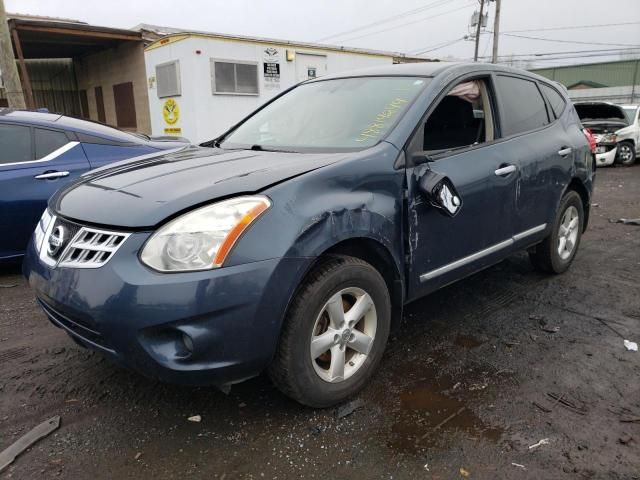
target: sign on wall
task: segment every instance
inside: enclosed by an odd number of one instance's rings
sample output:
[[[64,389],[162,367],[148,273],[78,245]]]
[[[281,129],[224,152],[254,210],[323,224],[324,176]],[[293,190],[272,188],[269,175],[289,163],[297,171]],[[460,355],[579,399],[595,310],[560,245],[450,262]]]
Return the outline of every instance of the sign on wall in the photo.
[[[280,89],[280,58],[279,51],[275,48],[269,47],[264,50],[263,65],[263,72],[265,89]]]
[[[171,127],[164,127],[164,133],[170,135],[181,134],[181,128],[174,125],[179,121],[180,115],[180,109],[178,103],[174,99],[170,98],[164,102],[162,110],[164,120],[166,124]]]
[[[180,111],[178,103],[174,99],[170,98],[164,102],[163,107],[163,117],[165,121],[168,125],[174,125],[178,122],[180,115]]]

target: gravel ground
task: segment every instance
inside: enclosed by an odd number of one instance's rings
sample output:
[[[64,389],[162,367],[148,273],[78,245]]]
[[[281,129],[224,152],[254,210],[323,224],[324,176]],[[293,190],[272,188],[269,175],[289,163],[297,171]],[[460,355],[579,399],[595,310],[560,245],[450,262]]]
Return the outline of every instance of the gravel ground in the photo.
[[[154,382],[114,366],[97,354],[81,348],[47,321],[16,268],[0,270],[0,450],[5,448],[34,426],[56,414],[62,417],[61,427],[18,458],[0,478],[196,478],[219,479],[297,478],[388,479],[515,478],[519,479],[570,478],[640,479],[640,353],[625,350],[623,338],[640,342],[640,227],[611,223],[609,219],[640,217],[640,167],[599,169],[591,223],[572,268],[565,275],[549,277],[533,272],[524,253],[407,306],[404,323],[391,341],[379,372],[364,392],[341,409],[311,410],[282,397],[263,376],[234,387],[228,396],[213,389],[180,387]],[[201,422],[187,421],[191,415],[201,415]]]

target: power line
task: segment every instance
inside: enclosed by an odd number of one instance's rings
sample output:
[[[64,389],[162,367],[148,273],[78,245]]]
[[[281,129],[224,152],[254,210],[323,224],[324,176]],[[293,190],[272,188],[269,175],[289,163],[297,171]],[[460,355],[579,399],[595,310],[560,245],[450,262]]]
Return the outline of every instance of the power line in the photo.
[[[470,2],[458,8],[450,10],[434,15],[409,22],[406,22],[395,26],[380,30],[375,31],[358,36],[354,37],[350,37],[339,41],[342,42],[354,40],[377,34],[382,33],[402,27],[413,24],[418,23],[445,15],[465,9],[476,2]]]
[[[566,30],[570,30],[588,28],[598,28],[614,26],[616,27],[623,26],[636,25],[640,24],[640,21],[636,21],[632,22],[628,22],[614,23],[602,24],[582,25],[574,26],[554,27],[533,29],[513,30],[506,31],[502,33],[515,33],[536,32],[543,31]]]
[[[411,53],[413,55],[418,55],[426,53],[440,49],[457,43],[466,39],[465,36],[457,39],[445,42],[440,44],[436,44],[429,47],[424,47],[423,46],[424,50],[412,50]]]
[[[568,40],[552,39],[539,37],[535,37],[520,35],[512,34],[504,32],[500,34],[511,37],[543,41],[561,43],[583,44],[588,45],[600,45],[617,46],[640,47],[640,45],[627,44],[613,43],[593,42],[575,41]]]
[[[633,48],[600,49],[578,50],[569,51],[553,52],[530,53],[522,54],[518,54],[500,55],[499,58],[506,57],[521,57],[536,56],[534,57],[548,56],[566,54],[594,53],[602,52],[615,53],[623,53],[638,50],[640,49],[640,47],[631,47]],[[479,58],[489,58],[487,56]]]
[[[447,2],[451,3],[456,0],[437,0],[432,3],[421,7],[406,11],[391,17],[388,17],[365,25],[324,37],[320,39],[316,40],[316,42],[321,42],[333,38],[338,37],[366,29],[375,26],[386,23],[419,13],[430,8],[434,8],[446,4]]]

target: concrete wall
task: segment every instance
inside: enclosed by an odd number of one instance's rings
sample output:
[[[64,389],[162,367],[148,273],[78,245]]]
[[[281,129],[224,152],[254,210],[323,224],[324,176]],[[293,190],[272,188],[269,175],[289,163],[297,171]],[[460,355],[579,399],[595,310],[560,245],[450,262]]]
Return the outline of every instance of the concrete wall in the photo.
[[[86,90],[88,102],[90,119],[98,121],[98,117],[95,94],[95,87],[102,86],[105,110],[106,124],[117,126],[116,114],[113,90],[113,86],[121,83],[132,82],[133,86],[136,113],[137,131],[146,134],[150,134],[151,130],[145,68],[144,49],[142,42],[123,42],[118,47],[87,56],[75,61],[76,76],[79,90]]]
[[[393,56],[336,51],[248,41],[186,35],[178,39],[163,39],[147,48],[145,55],[149,90],[148,94],[151,115],[152,133],[156,135],[173,134],[183,136],[196,143],[214,138],[271,98],[300,81],[300,71],[306,72],[304,54],[326,57],[326,69],[318,70],[317,76],[366,67],[393,63]],[[258,66],[259,95],[220,94],[212,91],[210,62],[212,58],[218,60],[256,62]],[[178,122],[168,125],[163,118],[163,108],[168,98],[159,98],[155,83],[156,65],[179,59],[181,94],[170,98],[178,104],[180,113]],[[280,66],[280,81],[275,85],[264,77],[263,62],[267,61],[264,51],[270,48],[277,51],[275,56]],[[296,52],[296,60],[287,61],[287,50]]]
[[[572,89],[568,91],[571,99],[575,101],[605,101],[615,103],[625,104],[634,103],[632,104],[640,103],[640,85],[636,85],[635,88],[631,86],[625,86],[598,88],[586,88]]]

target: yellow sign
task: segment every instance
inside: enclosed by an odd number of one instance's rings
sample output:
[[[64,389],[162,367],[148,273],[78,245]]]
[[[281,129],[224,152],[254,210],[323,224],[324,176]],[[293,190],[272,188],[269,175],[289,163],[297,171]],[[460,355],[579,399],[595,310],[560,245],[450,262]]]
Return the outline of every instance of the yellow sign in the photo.
[[[175,134],[181,134],[181,128],[177,128],[173,127],[175,128],[165,128],[164,131],[165,134],[170,134],[168,135]]]
[[[163,115],[165,122],[169,125],[173,125],[177,123],[179,119],[180,113],[179,105],[175,100],[170,98],[166,100],[163,106]]]

